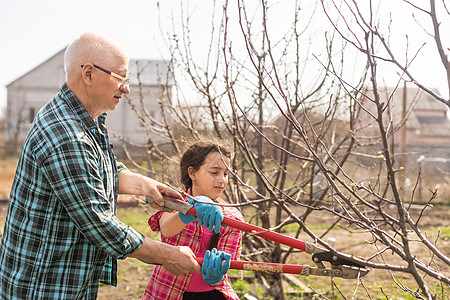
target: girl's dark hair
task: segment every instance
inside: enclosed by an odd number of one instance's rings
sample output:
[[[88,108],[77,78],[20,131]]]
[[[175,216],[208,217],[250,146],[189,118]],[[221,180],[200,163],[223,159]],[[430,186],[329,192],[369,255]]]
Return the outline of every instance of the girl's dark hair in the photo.
[[[187,189],[192,187],[192,181],[189,175],[188,168],[193,167],[197,171],[204,163],[206,156],[210,153],[218,152],[223,156],[231,159],[231,151],[227,147],[217,144],[218,143],[200,141],[193,144],[185,151],[181,158],[180,162],[181,182],[185,187]],[[211,250],[217,247],[219,239],[219,234],[214,232],[213,233],[208,249]]]
[[[226,157],[231,158],[231,153],[229,149],[222,145],[216,144],[218,143],[200,141],[193,144],[185,151],[181,158],[180,163],[181,182],[185,187],[187,189],[192,187],[192,181],[189,175],[188,170],[189,167],[193,167],[197,171],[204,163],[206,156],[210,153],[219,152],[222,156]]]

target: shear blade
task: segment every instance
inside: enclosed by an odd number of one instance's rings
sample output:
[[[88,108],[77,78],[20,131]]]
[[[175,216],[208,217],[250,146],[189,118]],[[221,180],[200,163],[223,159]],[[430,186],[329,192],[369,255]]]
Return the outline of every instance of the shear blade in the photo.
[[[356,279],[360,277],[362,277],[368,274],[369,270],[369,269],[364,268],[350,267],[345,266],[341,266],[340,268],[342,272],[342,276],[341,277],[345,279]]]
[[[323,266],[323,261],[329,262],[331,265],[336,266],[340,266],[344,265],[349,266],[355,266],[360,268],[364,268],[364,266],[354,262],[341,258],[338,257],[330,252],[319,252],[321,253],[317,253],[312,256],[313,261],[320,267]]]
[[[353,267],[345,266],[335,266],[332,268],[317,268],[311,267],[309,270],[309,275],[321,276],[332,277],[339,277],[345,279],[357,279],[357,278],[365,276],[369,271],[369,269]]]

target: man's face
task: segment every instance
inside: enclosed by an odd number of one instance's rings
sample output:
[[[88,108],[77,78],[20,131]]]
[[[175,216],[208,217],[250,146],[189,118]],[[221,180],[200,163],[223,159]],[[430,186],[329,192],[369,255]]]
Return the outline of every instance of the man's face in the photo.
[[[99,114],[106,112],[110,110],[114,110],[124,94],[128,94],[130,90],[129,86],[124,86],[124,81],[118,78],[114,75],[116,74],[126,79],[128,75],[128,59],[117,59],[115,62],[105,66],[98,66],[106,70],[115,74],[112,75],[97,68],[92,69],[95,73],[95,90],[92,101],[93,110]]]

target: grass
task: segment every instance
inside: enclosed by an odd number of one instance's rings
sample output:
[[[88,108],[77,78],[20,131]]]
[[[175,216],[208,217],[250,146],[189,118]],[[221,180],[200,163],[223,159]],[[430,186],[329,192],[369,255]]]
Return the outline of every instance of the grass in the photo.
[[[415,299],[407,293],[401,290],[392,279],[389,273],[383,270],[371,270],[369,276],[364,277],[360,283],[355,280],[348,280],[337,278],[310,276],[295,276],[306,285],[316,292],[324,294],[331,299],[345,299],[339,294],[338,289],[346,296],[355,295],[356,299],[368,299],[366,288],[373,299]],[[110,300],[115,299],[125,300],[130,299],[140,299],[150,276],[153,266],[145,264],[135,259],[127,259],[119,262],[118,280],[119,278],[118,288],[107,286],[101,286],[98,299]],[[269,299],[263,290],[255,281],[253,271],[230,270],[228,274],[231,284],[242,299],[245,293],[251,291],[263,299]],[[142,208],[136,207],[118,208],[117,216],[125,223],[131,225],[149,237],[159,239],[159,234],[153,232],[148,228],[147,221],[149,215]],[[449,299],[450,291],[449,286],[443,287],[437,282],[427,278],[431,291],[437,295],[437,299]],[[296,253],[287,264],[304,264],[313,266],[310,255],[303,253]],[[450,227],[431,227],[427,231],[430,235],[437,236],[438,232],[441,240],[447,239],[450,235]],[[340,242],[345,245],[350,245],[355,242],[353,237],[340,228],[334,228],[333,235],[342,237]],[[407,274],[401,273],[395,273],[399,284],[403,284],[411,288],[418,288]],[[301,299],[301,290],[291,285],[290,287],[298,290],[297,294],[293,292],[285,297],[289,299]],[[287,234],[296,232],[299,224],[290,224],[284,228]],[[329,226],[318,226],[309,229],[316,231],[325,231]]]
[[[440,227],[436,228],[432,228],[427,231],[434,232],[435,232],[439,234],[440,239],[445,240],[449,240],[450,238],[450,227]]]
[[[16,165],[17,163],[17,158],[7,157],[0,159],[0,199],[7,199],[9,198],[9,194],[11,189],[14,177]]]
[[[285,234],[286,233],[290,233],[297,232],[300,227],[301,226],[297,223],[290,223],[292,224],[284,225],[281,229],[281,233]],[[307,227],[311,230],[325,230],[329,229],[330,225],[314,225],[313,226],[309,226]],[[336,230],[345,230],[339,226],[334,226],[333,229]]]
[[[336,299],[344,299],[338,296],[334,283],[347,295],[352,295],[356,289],[355,298],[362,299],[368,298],[363,288],[369,289],[372,299],[386,299],[386,295],[391,299],[414,299],[399,288],[393,281],[388,272],[381,270],[371,270],[370,275],[363,278],[362,285],[357,286],[355,281],[344,280],[335,278],[333,283],[330,278],[307,276],[297,276],[297,278],[317,292],[328,294],[334,292]],[[109,286],[101,286],[98,299],[111,300],[116,300],[140,299],[153,269],[152,265],[145,264],[135,259],[119,260],[118,284],[117,288]],[[147,224],[148,217],[150,213],[139,207],[119,207],[117,213],[119,219],[151,238],[159,240],[159,234],[151,231]],[[233,287],[239,292],[252,291],[263,299],[267,299],[263,290],[253,281],[254,272],[230,270],[229,273]],[[17,159],[7,158],[0,161],[0,195],[8,195],[13,180]],[[424,230],[432,241],[436,241],[440,245],[449,241],[450,237],[450,224],[445,220],[439,227],[430,222],[430,226]],[[337,243],[341,246],[345,246],[352,251],[355,243],[352,238],[361,236],[347,234],[345,230],[336,226],[329,235],[339,237]],[[444,287],[427,277],[431,291],[436,295],[436,299],[449,299],[450,291],[448,286]],[[293,264],[304,264],[313,265],[310,256],[303,253],[299,253],[294,255],[288,263]],[[308,228],[316,232],[322,232],[329,228],[324,222],[320,224],[308,224]],[[289,235],[296,233],[299,225],[294,223],[283,227],[282,232]],[[400,282],[412,288],[417,288],[405,274],[394,274],[399,277]],[[450,193],[440,187],[440,203],[447,201],[450,203]],[[4,212],[0,218],[0,235],[3,231],[4,221]],[[295,295],[292,299],[299,299]],[[249,208],[245,210],[252,212]]]
[[[117,217],[121,220],[126,224],[131,226],[140,232],[149,237],[159,239],[159,234],[151,230],[148,225],[148,218],[150,217],[147,212],[146,212],[140,207],[135,207],[121,208],[119,207],[117,211]]]

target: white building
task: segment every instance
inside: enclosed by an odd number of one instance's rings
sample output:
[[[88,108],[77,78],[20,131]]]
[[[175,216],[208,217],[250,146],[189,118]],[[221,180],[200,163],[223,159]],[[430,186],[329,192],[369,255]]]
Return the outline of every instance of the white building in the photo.
[[[130,94],[123,98],[115,110],[108,112],[107,125],[109,129],[111,141],[114,146],[115,154],[120,156],[123,152],[122,141],[128,141],[134,144],[145,145],[150,138],[157,143],[163,143],[165,138],[154,134],[150,137],[148,131],[142,122],[151,123],[156,123],[160,121],[161,117],[159,102],[161,100],[168,101],[173,81],[169,71],[168,61],[158,60],[131,59],[129,69],[130,86],[131,90]],[[60,89],[65,80],[64,63],[65,48],[36,67],[7,85],[7,103],[5,121],[5,140],[7,151],[11,153],[18,152],[29,130],[34,117],[40,108],[46,103],[51,100]],[[135,147],[134,151],[141,151]],[[139,118],[136,113],[141,114]]]

